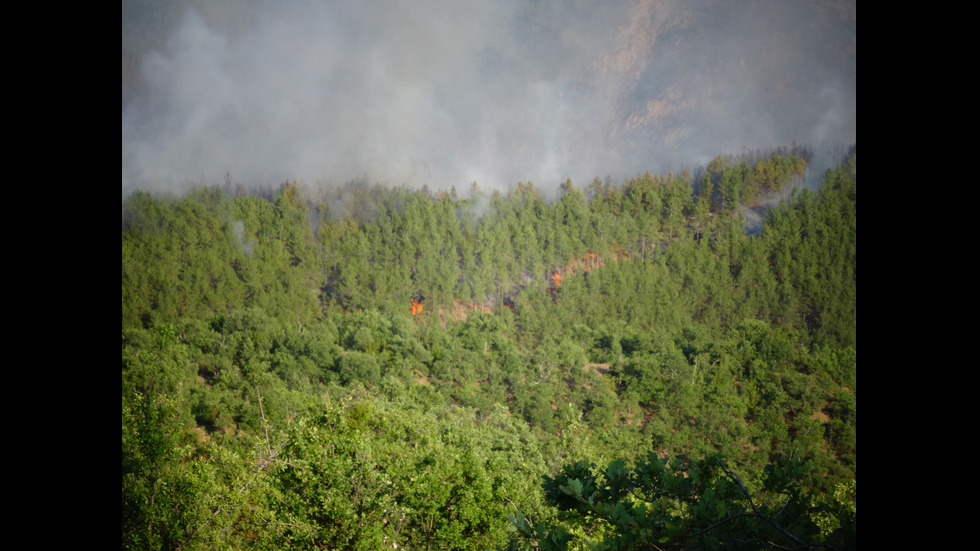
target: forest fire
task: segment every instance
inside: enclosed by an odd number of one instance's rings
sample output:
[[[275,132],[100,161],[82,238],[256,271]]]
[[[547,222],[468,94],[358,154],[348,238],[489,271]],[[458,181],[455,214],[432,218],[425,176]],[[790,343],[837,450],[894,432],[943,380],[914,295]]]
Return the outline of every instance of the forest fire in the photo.
[[[598,196],[585,215],[580,199],[548,203],[532,197],[497,200],[480,220],[460,214],[470,201],[441,193],[431,202],[422,191],[350,188],[376,217],[331,219],[326,197],[285,184],[274,199],[202,189],[180,199],[137,194],[125,202],[122,244],[122,547],[290,548],[308,539],[321,548],[341,548],[359,539],[434,548],[542,548],[532,537],[554,527],[510,530],[523,511],[569,523],[555,497],[588,500],[595,492],[578,489],[603,485],[601,460],[627,491],[597,497],[594,510],[623,514],[566,526],[577,535],[601,532],[631,548],[716,548],[729,541],[772,541],[775,547],[853,549],[856,531],[856,160],[854,156],[819,189],[774,206],[766,237],[747,246],[736,206],[724,207],[698,231],[685,221],[662,233],[674,221],[658,202],[643,203],[644,189]],[[677,497],[653,483],[685,483],[704,474],[680,504],[693,510],[732,511],[738,524],[693,516],[666,535],[647,536],[633,528],[673,524]],[[750,480],[770,480],[793,493],[747,514],[749,491],[730,491],[738,479],[730,464]],[[241,228],[253,244],[249,256],[229,244],[229,212],[249,222]],[[805,469],[771,451],[785,448],[819,468]],[[410,506],[417,514],[392,524],[390,512]],[[203,511],[185,522],[171,522],[173,511]],[[222,513],[212,513],[214,495],[231,498]],[[247,488],[224,471],[246,473],[254,480]],[[313,240],[307,212],[323,218]],[[622,465],[634,465],[636,473],[672,477],[632,478]],[[351,480],[371,500],[352,499]],[[440,518],[444,539],[425,523]],[[627,216],[651,225],[620,224]],[[273,461],[277,468],[256,469],[254,464]],[[329,534],[316,522],[332,518]],[[693,197],[680,210],[700,208]],[[148,455],[146,434],[156,438]],[[413,317],[403,317],[406,297]]]

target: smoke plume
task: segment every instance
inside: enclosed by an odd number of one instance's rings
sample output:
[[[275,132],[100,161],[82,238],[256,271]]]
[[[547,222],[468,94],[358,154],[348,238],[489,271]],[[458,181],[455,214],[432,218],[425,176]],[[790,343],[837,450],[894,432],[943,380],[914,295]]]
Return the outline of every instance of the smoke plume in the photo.
[[[570,177],[582,185],[597,176],[620,178],[671,167],[671,163],[705,163],[716,155],[790,143],[855,143],[855,1],[835,2],[665,0],[411,1],[385,0],[354,2],[325,0],[210,2],[199,0],[159,7],[144,0],[123,1],[122,187],[124,196],[133,190],[177,191],[188,182],[216,184],[228,178],[249,185],[275,185],[290,178],[313,186],[338,184],[360,177],[396,185],[467,189],[474,180],[484,189],[507,189],[518,181],[531,181],[547,190]]]

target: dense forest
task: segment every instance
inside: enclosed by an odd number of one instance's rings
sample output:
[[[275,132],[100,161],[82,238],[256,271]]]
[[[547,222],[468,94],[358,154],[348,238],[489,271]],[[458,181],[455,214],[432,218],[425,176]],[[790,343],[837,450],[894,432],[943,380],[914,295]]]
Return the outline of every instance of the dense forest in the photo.
[[[481,189],[420,190],[355,181],[325,190],[287,181],[274,191],[203,185],[177,198],[134,192],[122,206],[122,547],[126,549],[853,549],[856,545],[856,153],[853,147],[813,190],[801,184],[808,170],[806,150],[719,157],[700,170],[578,184],[569,180],[548,191],[522,181],[507,192]],[[746,232],[746,215],[765,209],[760,231]]]

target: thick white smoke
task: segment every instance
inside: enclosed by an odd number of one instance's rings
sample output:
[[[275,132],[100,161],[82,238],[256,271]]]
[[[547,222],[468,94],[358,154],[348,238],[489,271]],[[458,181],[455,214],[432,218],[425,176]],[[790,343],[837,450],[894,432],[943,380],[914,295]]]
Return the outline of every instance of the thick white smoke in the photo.
[[[290,178],[312,185],[339,183],[363,176],[390,184],[465,189],[475,180],[484,188],[507,188],[520,180],[549,189],[568,177],[584,183],[596,176],[624,177],[672,163],[701,162],[738,149],[820,139],[848,143],[855,141],[853,12],[831,12],[820,2],[789,8],[780,0],[749,3],[665,0],[624,0],[597,3],[574,0],[437,2],[433,0],[352,2],[321,0],[269,3],[253,0],[237,11],[187,10],[167,38],[140,57],[138,93],[124,101],[122,113],[122,182],[124,196],[134,189],[176,190],[187,182],[222,183],[226,175],[246,185],[274,185]],[[842,44],[813,49],[820,40]]]

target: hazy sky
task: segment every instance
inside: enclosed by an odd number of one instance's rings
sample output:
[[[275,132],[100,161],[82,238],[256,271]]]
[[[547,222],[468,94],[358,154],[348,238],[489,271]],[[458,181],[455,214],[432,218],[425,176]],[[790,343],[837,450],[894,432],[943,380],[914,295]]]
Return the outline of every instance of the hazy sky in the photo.
[[[520,180],[550,189],[569,176],[583,186],[596,176],[624,177],[683,164],[705,163],[716,155],[795,142],[849,144],[856,141],[856,2],[761,0],[484,1],[382,0],[360,2],[322,0],[266,1],[190,1],[168,13],[147,0],[123,2],[123,53],[136,55],[136,83],[127,83],[125,69],[122,114],[122,181],[124,195],[136,188],[158,191],[180,189],[186,182],[223,183],[226,174],[247,185],[277,184],[289,178],[311,185],[337,184],[362,176],[389,184],[465,189],[475,180],[484,188],[508,188]]]

